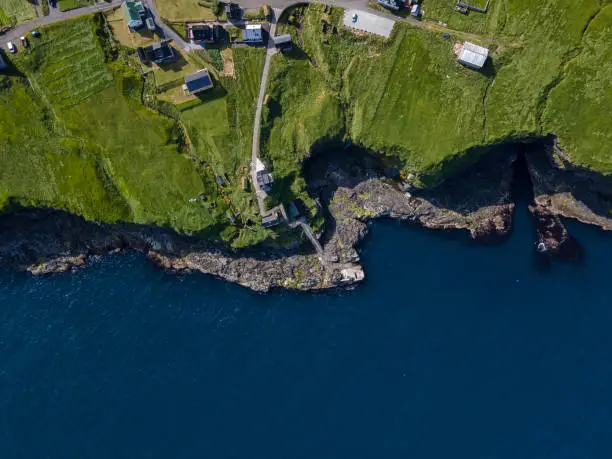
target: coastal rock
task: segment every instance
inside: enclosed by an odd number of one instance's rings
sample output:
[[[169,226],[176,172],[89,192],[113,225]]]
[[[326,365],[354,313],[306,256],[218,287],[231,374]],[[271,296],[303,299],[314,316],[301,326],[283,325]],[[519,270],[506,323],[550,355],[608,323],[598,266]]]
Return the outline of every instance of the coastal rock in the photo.
[[[546,213],[574,219],[586,224],[595,225],[607,231],[612,231],[612,176],[607,176],[590,171],[571,164],[566,154],[557,144],[554,138],[544,147],[544,155],[541,148],[532,148],[527,150],[526,159],[533,186],[535,204],[540,209],[545,209]]]
[[[561,220],[558,216],[550,212],[547,208],[536,205],[531,205],[529,210],[533,218],[537,238],[536,245],[536,251],[540,254],[569,261],[578,261],[582,258],[583,252],[582,248],[575,238],[570,235]]]
[[[358,246],[367,234],[370,222],[378,218],[388,218],[433,229],[463,231],[473,239],[483,242],[495,241],[506,236],[510,230],[514,204],[511,190],[516,154],[492,155],[433,189],[406,192],[392,168],[385,167],[373,156],[345,153],[310,159],[309,174],[310,193],[321,202],[326,222],[325,231],[321,238],[323,253],[318,255],[307,243],[296,249],[258,248],[237,251],[216,246],[196,238],[178,234],[170,230],[146,225],[128,224],[98,224],[64,212],[40,209],[24,209],[0,217],[0,265],[40,274],[67,271],[84,265],[88,255],[99,255],[118,250],[131,249],[147,253],[147,259],[161,268],[175,273],[196,271],[230,281],[258,292],[265,292],[273,289],[324,290],[349,287],[365,280],[365,272],[359,262]],[[610,219],[603,213],[585,209],[577,218],[576,210],[581,208],[575,197],[571,206],[559,207],[559,197],[569,189],[558,176],[567,172],[548,172],[534,153],[528,162],[536,193],[536,203],[532,208],[538,240],[550,255],[573,259],[580,254],[579,246],[568,234],[558,215],[566,215],[610,229]]]
[[[61,273],[74,270],[85,265],[87,256],[84,253],[73,257],[62,257],[54,258],[48,261],[44,261],[37,265],[33,265],[26,267],[27,271],[35,275],[42,275],[54,273]]]

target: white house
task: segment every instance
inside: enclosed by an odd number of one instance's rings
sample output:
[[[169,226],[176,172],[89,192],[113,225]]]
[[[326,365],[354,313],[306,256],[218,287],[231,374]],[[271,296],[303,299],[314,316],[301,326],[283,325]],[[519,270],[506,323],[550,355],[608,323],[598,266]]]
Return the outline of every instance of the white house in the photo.
[[[243,36],[243,41],[248,42],[263,42],[262,28],[262,24],[247,24]]]

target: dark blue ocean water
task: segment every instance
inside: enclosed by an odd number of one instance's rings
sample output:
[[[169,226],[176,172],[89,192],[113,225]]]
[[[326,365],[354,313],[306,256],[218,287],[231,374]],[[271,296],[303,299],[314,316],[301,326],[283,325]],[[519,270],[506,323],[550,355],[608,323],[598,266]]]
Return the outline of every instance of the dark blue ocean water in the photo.
[[[279,294],[261,295],[200,275],[177,277],[159,272],[138,255],[109,256],[74,274],[40,278],[9,272],[0,272],[0,458],[249,458],[282,459],[365,458],[468,459],[545,458],[612,458],[612,287],[610,279],[612,236],[577,224],[569,227],[586,248],[586,260],[580,265],[556,264],[547,272],[534,265],[530,224],[524,207],[518,210],[517,228],[508,242],[499,246],[475,246],[462,240],[386,222],[376,223],[362,253],[369,280],[360,289],[338,295]]]

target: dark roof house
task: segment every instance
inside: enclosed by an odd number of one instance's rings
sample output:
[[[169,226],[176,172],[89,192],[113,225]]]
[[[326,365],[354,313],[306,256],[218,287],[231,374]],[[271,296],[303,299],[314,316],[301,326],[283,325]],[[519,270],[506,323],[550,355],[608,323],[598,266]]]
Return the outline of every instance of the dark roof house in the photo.
[[[214,41],[213,34],[213,26],[207,25],[196,25],[198,26],[193,26],[189,28],[189,39],[195,42],[207,42]]]
[[[154,62],[160,64],[172,60],[176,57],[172,48],[169,41],[155,43],[145,48],[138,48],[138,54],[141,61],[146,64],[150,62]]]
[[[259,170],[256,174],[257,183],[260,187],[266,191],[270,191],[274,182],[273,176],[268,171],[264,170]]]
[[[195,73],[184,78],[185,83],[184,86],[185,91],[192,95],[208,90],[214,86],[211,78],[207,69],[202,69]]]
[[[235,3],[226,3],[224,8],[227,18],[229,21],[234,20],[240,20],[242,17],[242,11],[239,5]]]

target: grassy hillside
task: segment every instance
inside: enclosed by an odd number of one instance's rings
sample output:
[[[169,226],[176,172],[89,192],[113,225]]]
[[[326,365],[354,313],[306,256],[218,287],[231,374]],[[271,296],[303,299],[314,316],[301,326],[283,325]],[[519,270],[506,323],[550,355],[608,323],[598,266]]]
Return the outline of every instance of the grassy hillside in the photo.
[[[562,113],[586,91],[598,94],[597,104],[582,102],[583,109],[593,117],[610,104],[608,99],[576,67],[582,65],[598,68],[597,82],[610,81],[603,26],[610,23],[598,0],[563,0],[492,2],[488,13],[457,14],[447,0],[424,0],[425,18],[440,20],[457,29],[448,40],[436,29],[417,28],[398,21],[389,41],[366,34],[355,34],[341,27],[341,9],[326,13],[321,5],[313,5],[293,11],[294,24],[281,24],[279,30],[292,34],[297,49],[276,61],[270,90],[272,127],[262,146],[285,174],[307,156],[310,146],[334,132],[341,138],[350,138],[369,149],[399,158],[407,169],[420,175],[424,184],[430,184],[453,172],[463,157],[467,160],[486,151],[480,147],[501,141],[541,135],[558,131],[569,152],[586,165],[608,172],[609,156],[603,152],[612,130],[605,117],[592,125],[600,135],[587,141],[578,128],[563,127],[558,113],[553,121],[550,107],[543,118],[550,94]],[[492,53],[487,65],[480,73],[456,64],[452,46],[463,41],[469,31],[470,39],[487,45]],[[331,25],[324,31],[321,22]]]
[[[142,81],[121,59],[105,63],[104,53],[96,34],[95,23],[88,17],[43,29],[43,38],[27,53],[21,53],[15,61],[18,70],[15,75],[2,78],[0,120],[3,132],[9,132],[8,136],[2,136],[0,186],[4,205],[10,200],[21,205],[34,205],[65,209],[93,220],[113,222],[123,220],[169,226],[188,232],[213,230],[222,220],[227,205],[219,198],[213,181],[200,172],[186,155],[180,153],[175,122],[144,107],[140,99],[143,87]],[[188,202],[201,194],[209,196],[208,202]]]
[[[612,35],[612,3],[608,0],[559,0],[492,2],[488,13],[463,16],[453,11],[446,0],[423,0],[426,17],[449,23],[451,38],[444,37],[437,25],[422,29],[399,21],[390,39],[355,33],[341,27],[342,11],[313,4],[291,10],[292,24],[279,23],[278,33],[291,33],[295,49],[272,58],[261,132],[261,156],[276,177],[270,204],[301,198],[314,220],[317,208],[307,192],[301,169],[305,158],[351,141],[384,156],[415,175],[417,184],[432,185],[487,151],[486,147],[497,142],[556,133],[570,158],[581,165],[612,174],[612,125],[609,114],[612,103],[612,54],[607,43]],[[98,18],[86,17],[43,28],[42,38],[32,41],[32,48],[11,56],[13,67],[0,77],[0,211],[14,204],[64,209],[96,221],[128,221],[165,226],[227,242],[239,248],[265,240],[289,238],[284,229],[262,229],[252,189],[248,183],[254,115],[265,53],[263,49],[243,47],[194,51],[167,65],[140,66],[133,48],[111,40]],[[491,57],[481,73],[456,64],[454,47],[467,38],[488,45]],[[182,91],[183,77],[204,66],[209,69],[216,87],[196,98]],[[166,7],[181,8],[186,0],[163,3]],[[0,0],[3,9],[12,0]],[[130,44],[144,37],[131,37]]]
[[[215,88],[205,93],[195,101],[186,102],[178,106],[181,113],[181,119],[188,132],[191,144],[191,152],[209,165],[215,176],[224,177],[224,189],[234,208],[240,215],[240,221],[259,221],[259,215],[252,191],[247,185],[249,175],[255,107],[264,63],[265,49],[241,47],[233,49],[234,76],[219,75],[210,65],[209,70],[218,76],[215,82]],[[270,230],[264,230],[256,225],[250,225],[249,229],[228,228],[221,237],[231,241],[234,246],[246,246],[274,235]]]
[[[610,112],[612,105],[612,47],[601,45],[612,37],[612,3],[608,3],[593,19],[585,33],[581,48],[573,59],[569,60],[565,68],[563,77],[552,90],[543,117],[544,131],[554,131],[558,136],[561,144],[579,164],[612,174],[612,119]]]

